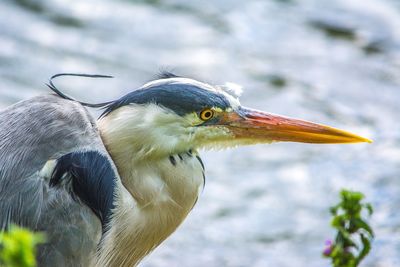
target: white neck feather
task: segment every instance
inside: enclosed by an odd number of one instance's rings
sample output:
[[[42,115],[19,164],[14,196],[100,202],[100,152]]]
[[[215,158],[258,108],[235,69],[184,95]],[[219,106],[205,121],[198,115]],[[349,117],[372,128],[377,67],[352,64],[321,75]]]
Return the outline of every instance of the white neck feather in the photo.
[[[190,144],[190,140],[183,140],[178,138],[189,134],[168,135],[167,130],[180,131],[184,132],[187,127],[180,127],[179,122],[183,125],[184,121],[177,122],[176,115],[163,113],[162,117],[156,106],[123,107],[101,119],[98,124],[102,138],[118,170],[123,185],[117,193],[116,208],[114,212],[110,229],[105,235],[98,255],[97,266],[134,266],[173,232],[188,214],[197,200],[198,194],[203,184],[203,170],[195,151],[187,153],[188,147],[184,144]],[[157,125],[161,127],[147,127],[152,125]],[[147,111],[140,112],[141,107]],[[141,114],[146,114],[145,118]]]
[[[130,105],[119,108],[101,119],[98,124],[103,140],[112,155],[114,151],[118,151],[118,157],[123,157],[123,160],[139,160],[151,158],[163,157],[172,154],[185,151],[189,149],[191,144],[190,131],[187,126],[191,124],[183,118],[156,105],[152,104],[148,105]],[[122,158],[117,159],[122,163]]]

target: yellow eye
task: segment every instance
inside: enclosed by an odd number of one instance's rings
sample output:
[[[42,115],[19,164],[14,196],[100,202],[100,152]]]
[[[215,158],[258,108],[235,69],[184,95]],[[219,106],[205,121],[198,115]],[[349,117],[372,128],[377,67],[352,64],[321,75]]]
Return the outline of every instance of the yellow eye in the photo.
[[[208,108],[205,109],[200,112],[200,118],[204,121],[206,121],[210,119],[214,116],[214,111]]]

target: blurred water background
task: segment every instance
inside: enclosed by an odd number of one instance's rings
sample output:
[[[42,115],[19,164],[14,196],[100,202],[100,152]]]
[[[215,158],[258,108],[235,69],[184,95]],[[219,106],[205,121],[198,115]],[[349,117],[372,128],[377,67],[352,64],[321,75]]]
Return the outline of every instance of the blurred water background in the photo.
[[[207,169],[207,184],[199,202],[183,225],[164,243],[142,263],[142,267],[181,266],[230,266],[235,267],[260,266],[328,266],[328,261],[320,257],[325,239],[334,236],[329,227],[329,206],[336,202],[339,190],[344,187],[364,192],[375,208],[372,224],[377,233],[371,254],[361,266],[376,267],[400,266],[400,13],[400,2],[395,0],[272,0],[268,1],[246,0],[195,1],[173,0],[91,0],[79,1],[57,0],[1,0],[0,5],[0,107],[4,107],[22,99],[48,92],[44,84],[51,75],[60,72],[75,72],[113,74],[117,79],[99,80],[68,78],[56,82],[69,94],[82,100],[93,102],[114,99],[152,79],[161,68],[219,85],[227,81],[243,85],[245,90],[240,102],[246,106],[323,123],[353,131],[374,139],[374,144],[340,145],[312,145],[285,143],[241,148],[219,152],[214,151],[201,153]]]

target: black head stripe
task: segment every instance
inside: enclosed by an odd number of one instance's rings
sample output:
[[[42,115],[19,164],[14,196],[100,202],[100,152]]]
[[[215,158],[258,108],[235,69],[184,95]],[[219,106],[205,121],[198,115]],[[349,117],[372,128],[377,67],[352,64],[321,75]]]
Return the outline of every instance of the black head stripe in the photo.
[[[224,109],[230,107],[230,103],[224,95],[216,91],[215,92],[192,84],[176,83],[168,83],[155,85],[151,87],[141,89],[134,91],[115,101],[109,105],[101,116],[105,116],[112,111],[118,108],[132,103],[139,104],[143,104],[154,103],[170,109],[180,116],[193,112],[197,112],[208,107],[217,107]]]

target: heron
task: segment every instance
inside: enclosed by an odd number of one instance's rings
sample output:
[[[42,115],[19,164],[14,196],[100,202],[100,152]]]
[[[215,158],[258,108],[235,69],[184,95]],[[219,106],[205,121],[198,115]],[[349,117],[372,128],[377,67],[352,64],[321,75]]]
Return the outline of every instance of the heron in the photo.
[[[52,91],[12,105],[0,111],[0,230],[5,232],[11,223],[46,233],[47,242],[39,247],[37,256],[38,266],[100,266],[104,267],[135,266],[177,229],[193,208],[205,184],[205,168],[198,151],[203,149],[226,148],[242,145],[261,144],[281,141],[311,143],[347,143],[372,142],[368,139],[336,128],[247,108],[239,103],[240,89],[233,84],[215,85],[165,72],[155,79],[113,101],[95,104],[79,101],[65,94],[54,85],[53,79],[62,76],[105,77],[110,76],[67,73],[55,74],[48,85]],[[102,113],[97,120],[88,112],[88,107],[101,108]]]

